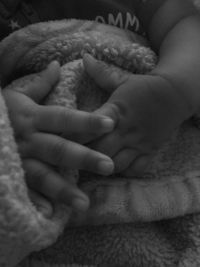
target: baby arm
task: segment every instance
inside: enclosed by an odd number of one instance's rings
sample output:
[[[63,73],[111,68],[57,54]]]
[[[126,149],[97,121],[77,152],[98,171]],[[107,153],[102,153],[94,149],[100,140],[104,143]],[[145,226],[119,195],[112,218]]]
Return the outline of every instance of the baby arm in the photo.
[[[63,107],[53,106],[45,106],[40,104],[42,100],[46,97],[59,78],[60,69],[58,62],[52,62],[47,69],[32,78],[31,76],[27,83],[23,87],[8,88],[3,90],[3,95],[7,105],[11,122],[14,129],[16,140],[26,175],[26,180],[29,188],[54,202],[62,202],[77,209],[82,210],[87,209],[89,202],[88,197],[72,182],[61,176],[56,170],[63,169],[82,169],[91,171],[102,174],[108,174],[112,172],[113,166],[112,160],[108,157],[98,152],[92,150],[71,140],[70,136],[79,134],[88,137],[111,131],[114,123],[108,118],[90,113],[74,110],[69,110]]]
[[[123,172],[127,175],[131,175],[143,172],[150,161],[152,156],[169,137],[176,128],[185,120],[198,111],[200,104],[200,55],[199,51],[200,45],[200,18],[197,12],[189,0],[156,0],[154,1],[146,1],[136,6],[139,18],[143,23],[151,45],[158,54],[158,63],[155,69],[147,75],[119,74],[115,73],[112,68],[106,67],[104,63],[95,60],[87,55],[84,59],[85,67],[88,73],[92,76],[99,86],[111,92],[111,97],[96,113],[106,115],[112,117],[116,122],[116,126],[113,132],[107,134],[90,145],[92,147],[111,157],[115,163],[115,172]]]
[[[199,110],[200,104],[200,92],[199,87],[200,83],[199,79],[200,69],[200,56],[199,52],[200,42],[200,37],[199,33],[200,29],[200,15],[193,5],[191,0],[169,0],[165,1],[156,1],[161,3],[161,5],[150,21],[150,25],[147,29],[149,34],[149,38],[152,46],[158,53],[159,59],[157,66],[150,74],[159,76],[171,84],[172,88],[177,95],[178,102],[182,101],[186,103],[188,114],[189,117]]]

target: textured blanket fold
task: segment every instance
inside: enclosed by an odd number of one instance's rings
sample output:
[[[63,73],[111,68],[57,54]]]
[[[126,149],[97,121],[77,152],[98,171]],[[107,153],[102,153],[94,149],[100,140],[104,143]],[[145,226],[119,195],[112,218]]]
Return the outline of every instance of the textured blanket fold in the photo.
[[[200,266],[200,218],[198,214],[200,206],[200,131],[191,120],[184,123],[171,138],[168,143],[163,146],[154,157],[151,165],[143,177],[132,177],[128,179],[120,176],[103,177],[85,172],[79,172],[79,185],[89,196],[91,200],[91,208],[84,214],[73,214],[67,207],[56,205],[52,218],[47,218],[37,209],[36,205],[32,202],[25,184],[23,172],[4,103],[1,95],[0,126],[0,150],[1,164],[0,187],[2,191],[0,206],[1,211],[0,224],[0,237],[2,241],[0,247],[0,266],[14,266],[31,253],[34,252],[18,265],[22,267],[59,266],[155,266]],[[108,97],[85,73],[82,62],[82,54],[87,52],[104,61],[119,72],[125,71],[144,74],[152,70],[156,63],[156,57],[142,38],[132,33],[113,27],[87,21],[70,20],[36,24],[16,32],[11,35],[0,44],[0,59],[1,79],[3,87],[24,87],[37,72],[45,68],[49,62],[55,59],[62,64],[60,81],[46,101],[48,105],[62,105],[66,107],[92,111],[99,107]],[[76,177],[77,173],[64,173],[63,176],[72,175]],[[46,247],[42,252],[35,252]],[[9,253],[13,253],[12,260]],[[52,246],[58,236],[57,242]]]

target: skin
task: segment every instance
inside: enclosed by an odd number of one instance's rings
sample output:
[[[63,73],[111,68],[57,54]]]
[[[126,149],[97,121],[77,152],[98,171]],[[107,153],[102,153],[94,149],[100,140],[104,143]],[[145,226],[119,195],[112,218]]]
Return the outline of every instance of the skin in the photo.
[[[134,174],[141,173],[145,170],[153,155],[183,121],[199,110],[200,84],[199,78],[200,62],[199,50],[200,44],[200,19],[189,0],[156,0],[153,12],[149,15],[148,8],[148,2],[140,8],[133,0],[133,6],[137,11],[139,19],[143,24],[152,48],[157,52],[159,60],[156,69],[147,75],[118,75],[111,68],[87,55],[84,58],[84,64],[87,72],[96,82],[100,86],[111,93],[109,100],[98,110],[91,114],[84,112],[67,110],[59,107],[45,107],[40,104],[59,79],[59,65],[55,62],[46,70],[38,75],[37,79],[33,80],[23,88],[17,88],[3,91],[13,127],[26,174],[27,184],[35,192],[54,202],[62,202],[79,210],[86,210],[89,205],[89,198],[75,186],[70,180],[66,182],[56,170],[64,167],[68,169],[82,169],[106,175],[116,172],[121,172],[130,177]],[[107,118],[106,122],[102,122],[102,117]],[[89,148],[83,145],[89,143]]]
[[[115,121],[115,129],[111,132],[90,143],[90,147],[101,152],[112,158],[115,164],[115,172],[121,172],[128,176],[143,173],[146,169],[156,151],[167,141],[173,132],[182,122],[198,112],[200,105],[200,81],[199,77],[200,73],[200,56],[199,52],[200,44],[200,17],[189,0],[155,0],[155,6],[152,14],[148,16],[148,3],[141,8],[135,7],[138,12],[138,16],[143,24],[148,36],[151,45],[158,55],[158,63],[155,69],[147,75],[120,74],[104,63],[96,60],[89,55],[85,55],[84,60],[85,69],[101,88],[111,93],[111,95],[107,102],[96,112],[96,114],[108,116]]]
[[[101,134],[111,131],[113,128],[113,121],[107,117],[100,115],[74,110],[69,110],[63,107],[53,106],[45,106],[40,104],[52,89],[59,79],[60,69],[58,62],[52,62],[47,69],[37,75],[34,79],[30,77],[27,83],[22,87],[16,87],[13,89],[6,89],[2,91],[7,105],[11,122],[15,132],[15,136],[18,146],[26,176],[27,183],[30,189],[41,197],[45,197],[53,202],[61,202],[78,210],[82,211],[87,209],[89,205],[89,199],[77,186],[74,182],[62,177],[57,170],[63,169],[67,170],[72,169],[81,169],[107,175],[113,172],[113,162],[109,157],[102,154],[78,143],[70,140],[70,136],[76,135],[77,142],[80,136],[86,136],[89,141],[91,137],[96,138]],[[45,201],[47,208],[52,212]]]

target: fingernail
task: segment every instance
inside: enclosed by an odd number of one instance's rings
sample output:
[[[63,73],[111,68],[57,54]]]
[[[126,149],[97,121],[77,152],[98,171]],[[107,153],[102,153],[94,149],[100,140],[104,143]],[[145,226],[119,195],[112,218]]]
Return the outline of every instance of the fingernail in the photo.
[[[53,68],[61,66],[59,65],[61,64],[57,61],[55,60],[51,62],[47,67],[49,69]]]
[[[114,165],[112,161],[108,161],[104,160],[102,161],[98,164],[98,168],[99,172],[103,175],[108,175],[112,174],[112,173],[114,169]]]
[[[88,209],[89,205],[89,201],[87,199],[79,198],[75,198],[72,202],[72,207],[76,209],[77,210],[82,211],[86,211]]]
[[[102,121],[103,130],[107,132],[109,132],[113,130],[114,128],[114,121],[112,119],[108,118],[103,118]]]

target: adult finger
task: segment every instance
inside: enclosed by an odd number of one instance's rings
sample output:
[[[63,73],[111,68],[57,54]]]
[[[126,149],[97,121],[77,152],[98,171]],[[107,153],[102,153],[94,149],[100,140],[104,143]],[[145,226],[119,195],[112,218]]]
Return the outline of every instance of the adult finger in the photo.
[[[60,167],[60,168],[64,167],[70,169],[80,169],[90,171],[104,175],[108,175],[112,173],[114,166],[112,160],[108,157],[100,153],[90,149],[89,148],[65,139],[61,137],[55,135],[39,133],[32,134],[32,135],[28,145],[24,149],[23,155],[38,159],[49,164]]]
[[[78,110],[68,109],[63,107],[53,106],[39,106],[38,110],[36,113],[34,120],[35,127],[40,131],[58,134],[60,134],[65,137],[78,133],[79,135],[86,134],[98,135],[112,131],[114,127],[114,121],[110,118],[105,116]]]
[[[24,94],[31,98],[34,101],[38,103],[40,102],[49,94],[53,87],[59,79],[60,73],[60,66],[58,62],[54,61],[50,63],[46,69],[39,73],[29,75],[29,76],[25,77],[25,81],[23,85],[24,86],[17,86],[13,89]]]
[[[34,159],[24,160],[24,168],[26,172],[26,177],[28,186],[32,189],[50,199],[54,202],[60,202],[72,207],[76,209],[84,211],[89,207],[89,200],[87,196],[75,185],[65,180],[57,173],[47,165],[39,161],[33,160]]]

